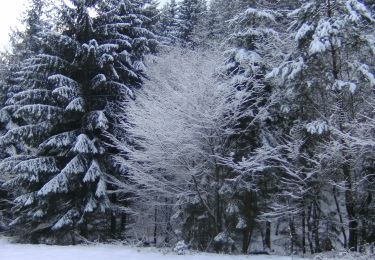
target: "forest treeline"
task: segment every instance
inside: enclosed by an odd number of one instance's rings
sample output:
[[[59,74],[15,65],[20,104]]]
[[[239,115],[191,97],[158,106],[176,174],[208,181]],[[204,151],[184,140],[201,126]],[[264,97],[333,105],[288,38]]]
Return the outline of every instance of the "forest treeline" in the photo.
[[[57,244],[74,244],[92,241],[121,241],[143,245],[188,247],[196,250],[235,253],[271,252],[283,254],[308,254],[345,249],[362,252],[375,249],[375,5],[372,0],[300,0],[296,1],[254,0],[171,0],[162,6],[155,0],[68,0],[57,1],[31,0],[22,18],[25,30],[13,31],[9,50],[1,54],[0,167],[0,230],[22,242]]]

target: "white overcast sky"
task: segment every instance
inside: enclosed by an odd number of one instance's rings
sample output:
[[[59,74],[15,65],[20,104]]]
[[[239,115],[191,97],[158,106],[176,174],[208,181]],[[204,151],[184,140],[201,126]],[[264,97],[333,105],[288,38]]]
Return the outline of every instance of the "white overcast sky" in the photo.
[[[15,27],[19,24],[21,14],[27,4],[28,0],[2,0],[1,2],[0,15],[0,50],[4,49],[8,45],[10,28]],[[160,3],[163,4],[169,0],[159,0]]]
[[[5,0],[1,1],[2,5],[0,9],[0,46],[2,50],[8,43],[9,38],[8,36],[11,27],[15,27],[18,23],[19,25],[20,15],[25,7],[25,3],[27,3],[27,0]]]

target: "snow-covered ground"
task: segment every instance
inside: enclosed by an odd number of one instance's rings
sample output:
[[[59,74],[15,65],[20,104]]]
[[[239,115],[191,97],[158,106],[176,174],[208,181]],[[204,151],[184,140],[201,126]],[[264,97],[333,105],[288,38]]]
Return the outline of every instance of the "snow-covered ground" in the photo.
[[[182,256],[179,256],[172,253],[165,253],[161,252],[156,249],[149,249],[133,248],[116,245],[101,245],[79,246],[57,246],[35,245],[29,245],[11,244],[4,239],[0,239],[0,260],[292,260],[296,260],[299,258],[268,256],[239,256],[227,255],[205,254],[190,254]]]
[[[375,260],[374,254],[368,255],[352,254],[341,252],[332,252],[324,255],[317,255],[313,258],[303,258],[287,256],[276,256],[254,255],[243,256],[225,255],[202,253],[192,253],[180,256],[166,250],[165,251],[152,248],[141,248],[118,245],[105,245],[103,244],[82,246],[58,246],[36,245],[12,244],[5,239],[0,237],[0,260],[313,260]]]

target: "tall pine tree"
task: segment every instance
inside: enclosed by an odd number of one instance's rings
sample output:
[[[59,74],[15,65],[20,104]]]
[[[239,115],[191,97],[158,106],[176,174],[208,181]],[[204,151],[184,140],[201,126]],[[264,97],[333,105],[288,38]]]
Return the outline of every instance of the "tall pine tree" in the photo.
[[[117,197],[113,194],[116,182],[120,181],[123,167],[118,166],[120,154],[124,152],[120,145],[124,136],[123,130],[117,127],[122,119],[121,112],[122,103],[132,94],[132,88],[141,86],[143,68],[142,57],[154,45],[153,34],[142,26],[149,19],[142,14],[143,3],[139,1],[119,0],[106,1],[94,0],[74,0],[59,6],[58,13],[60,22],[58,31],[47,30],[43,33],[42,52],[24,61],[18,73],[19,83],[14,94],[7,101],[7,106],[2,110],[19,123],[1,137],[1,144],[6,147],[18,143],[23,143],[29,147],[28,153],[8,158],[1,163],[2,168],[14,176],[6,185],[16,191],[18,195],[14,202],[13,212],[16,217],[11,224],[23,238],[36,242],[46,239],[51,243],[75,243],[77,238],[96,234],[103,237],[107,229],[104,221],[108,214],[112,215],[111,232],[115,231],[116,218],[112,218],[120,208],[115,206]]]
[[[192,44],[192,45],[196,44],[194,39],[195,33],[198,28],[204,20],[206,12],[206,0],[182,0],[179,5],[179,37],[183,43]]]
[[[166,38],[167,43],[176,43],[176,42],[178,38],[178,6],[176,0],[171,0],[171,1],[167,3],[163,6],[161,10],[160,23],[160,35]]]
[[[47,25],[43,18],[43,12],[46,6],[45,2],[42,0],[30,0],[27,10],[23,13],[22,22],[25,28],[25,31],[15,30],[10,34],[10,48],[8,52],[2,54],[1,67],[1,88],[0,107],[3,108],[8,97],[12,95],[13,91],[17,91],[18,81],[18,77],[17,72],[19,69],[23,60],[32,56],[39,52],[40,48],[40,43],[39,39],[42,28]],[[1,185],[11,177],[3,171],[0,175],[0,216],[3,212],[3,221],[1,225],[5,226],[6,220],[4,219],[9,219],[10,205],[9,201],[11,200],[10,196],[11,192]],[[10,156],[14,156],[25,150],[25,147],[18,143],[1,150],[0,159],[2,160]],[[0,121],[0,129],[1,135],[16,125],[16,124],[8,114],[3,109]]]
[[[354,152],[349,136],[355,133],[356,123],[360,116],[368,114],[364,100],[373,96],[372,90],[374,82],[372,58],[373,41],[372,40],[374,19],[366,6],[359,0],[312,0],[303,2],[299,8],[289,14],[293,20],[290,29],[295,42],[290,42],[288,56],[269,76],[277,81],[275,89],[279,88],[279,107],[280,115],[290,126],[281,126],[284,130],[296,134],[303,143],[300,147],[299,154],[307,153],[311,158],[316,158],[317,170],[311,167],[312,160],[299,160],[299,169],[296,171],[304,184],[300,186],[292,185],[294,177],[290,178],[290,184],[280,188],[296,192],[284,192],[290,196],[285,202],[290,202],[299,197],[301,190],[308,191],[302,198],[303,203],[293,206],[304,224],[306,214],[308,228],[313,227],[310,246],[311,252],[326,250],[325,246],[340,241],[344,246],[354,250],[358,250],[361,209],[364,205],[356,200],[362,197],[359,191],[364,188],[358,180],[366,178],[365,172],[357,167],[358,153]],[[329,220],[340,224],[325,227],[339,233],[342,237],[328,237],[328,232],[321,234],[319,229],[321,225],[320,221],[325,221],[332,216],[336,218]],[[323,207],[323,202],[329,200],[336,201],[336,209]],[[325,190],[329,190],[333,197],[329,197]],[[310,222],[311,213],[314,223]],[[344,201],[343,206],[337,201]],[[346,211],[344,215],[342,207]]]

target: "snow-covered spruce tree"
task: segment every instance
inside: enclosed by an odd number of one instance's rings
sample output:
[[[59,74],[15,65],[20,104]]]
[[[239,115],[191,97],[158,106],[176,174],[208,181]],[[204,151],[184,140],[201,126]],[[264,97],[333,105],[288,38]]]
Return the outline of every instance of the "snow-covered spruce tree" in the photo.
[[[365,3],[372,12],[374,12],[375,10],[375,2],[374,4],[372,0],[366,0],[364,1]]]
[[[1,93],[2,91],[2,99],[1,103],[3,107],[6,100],[7,96],[12,94],[12,92],[16,90],[11,89],[11,85],[16,85],[17,77],[15,73],[19,68],[22,61],[36,54],[40,51],[40,33],[47,24],[42,17],[46,4],[41,0],[30,0],[28,8],[22,15],[22,23],[25,28],[25,31],[14,30],[10,36],[10,46],[8,51],[2,54],[2,60],[1,62],[2,66],[1,70],[2,86]],[[5,120],[2,124],[7,124]]]
[[[1,86],[1,107],[4,107],[8,97],[11,97],[15,92],[19,91],[20,86],[19,83],[19,76],[17,73],[21,66],[23,61],[28,58],[39,53],[41,49],[40,35],[44,28],[48,28],[48,24],[44,18],[44,12],[47,7],[46,3],[42,0],[30,0],[28,8],[22,15],[22,22],[25,29],[24,31],[14,30],[10,36],[10,45],[9,50],[2,55],[2,60],[1,77],[2,81]],[[1,128],[6,132],[8,130],[15,124],[10,116],[4,110],[0,119]],[[3,150],[4,155],[13,155],[22,149],[19,143],[14,146]]]
[[[160,17],[160,32],[159,34],[165,38],[166,43],[176,43],[178,39],[179,34],[178,36],[179,29],[178,24],[178,6],[176,0],[171,0],[171,1],[167,3],[162,7]]]
[[[8,147],[17,143],[23,143],[29,147],[28,154],[8,158],[1,163],[2,170],[10,173],[14,177],[5,184],[10,187],[19,195],[14,202],[13,213],[15,218],[11,225],[19,237],[34,242],[46,241],[50,243],[75,243],[79,237],[106,237],[108,233],[115,235],[117,221],[116,216],[120,209],[120,205],[116,205],[115,184],[120,179],[121,167],[116,163],[122,152],[119,143],[124,137],[123,129],[117,127],[120,123],[121,103],[132,95],[132,88],[140,86],[143,67],[142,56],[149,51],[149,46],[153,44],[153,34],[141,26],[147,18],[142,14],[142,2],[125,0],[100,1],[74,0],[61,3],[58,9],[59,20],[58,31],[48,30],[43,34],[42,53],[25,60],[19,72],[19,90],[7,100],[7,105],[4,109],[18,124],[9,129],[1,138],[1,145]],[[112,229],[108,232],[108,221],[103,222],[110,213]]]
[[[178,19],[179,23],[178,28],[179,26],[179,37],[183,44],[185,44],[193,46],[197,44],[197,39],[194,37],[199,29],[200,30],[204,29],[198,27],[203,26],[206,16],[206,12],[207,8],[206,4],[206,0],[182,0],[179,4],[179,15]]]
[[[217,0],[212,0],[209,2],[208,17],[208,35],[209,39],[218,40],[222,40],[226,38],[231,32],[229,25],[229,20],[233,18],[237,14],[235,6],[235,1]]]
[[[16,73],[20,66],[23,60],[38,53],[40,45],[39,38],[39,33],[46,24],[43,18],[43,11],[45,7],[44,1],[38,0],[30,0],[29,5],[22,17],[22,22],[25,28],[25,31],[14,30],[10,36],[10,43],[9,50],[1,55],[1,67],[0,76],[1,80],[0,93],[0,107],[3,108],[8,97],[12,95],[14,91],[18,91],[18,76]],[[1,203],[0,209],[3,213],[3,219],[9,219],[10,209],[10,194],[11,192],[1,185],[11,177],[3,171],[0,174],[0,205]],[[1,149],[0,160],[7,158],[9,156],[13,156],[25,150],[25,147],[19,144],[15,144],[4,149]],[[2,135],[16,123],[11,120],[13,119],[4,112],[0,119],[0,135]]]
[[[238,123],[239,129],[231,138],[235,141],[236,145],[230,160],[241,161],[243,157],[251,153],[265,141],[267,137],[264,133],[267,129],[270,120],[268,109],[270,102],[271,90],[264,78],[271,65],[270,54],[274,60],[279,55],[276,48],[272,45],[278,41],[278,33],[271,27],[276,25],[278,13],[269,9],[261,8],[255,2],[231,20],[234,33],[229,36],[230,49],[226,51],[226,60],[225,69],[227,81],[227,87],[248,93],[247,100],[240,109],[247,111],[248,117],[242,118]],[[262,187],[272,188],[273,179],[255,177],[259,170],[255,168],[240,172],[234,170],[229,172],[221,194],[224,198],[227,215],[228,229],[236,240],[242,240],[242,253],[247,253],[251,248],[251,244],[260,238],[260,234],[264,234],[263,249],[271,248],[270,222],[262,223],[256,220],[266,205],[268,193]]]
[[[353,186],[355,189],[355,207],[356,217],[358,221],[357,236],[358,247],[361,252],[365,250],[367,243],[371,243],[375,234],[374,220],[375,212],[374,190],[373,192],[374,179],[372,174],[374,170],[373,161],[375,157],[374,150],[374,95],[365,98],[364,101],[369,105],[365,112],[363,110],[356,120],[351,124],[349,133],[335,130],[335,134],[346,141],[345,143],[349,146],[350,155],[355,163],[352,164],[353,178]],[[330,156],[330,153],[335,154],[338,150],[342,149],[342,145],[336,141],[332,141],[323,146],[323,149],[327,149],[327,153],[321,153],[322,167],[328,174],[330,168],[338,165],[342,160],[341,156]],[[334,179],[338,182],[343,179]]]
[[[16,64],[40,51],[39,32],[50,25],[46,19],[45,12],[51,5],[42,0],[29,0],[28,5],[26,11],[22,14],[21,19],[22,24],[25,28],[24,30],[14,29],[10,35],[10,42],[9,51],[5,55],[5,59],[7,63],[16,66]]]
[[[316,174],[315,179],[321,182],[317,184],[318,190],[310,186],[313,198],[301,212],[302,222],[306,221],[308,227],[312,224],[308,218],[304,220],[309,207],[313,207],[321,215],[311,217],[315,221],[313,235],[314,241],[309,243],[312,252],[328,249],[333,245],[347,247],[357,251],[359,228],[359,200],[358,186],[365,172],[356,168],[357,156],[353,151],[351,143],[348,139],[343,137],[351,134],[358,118],[362,113],[366,113],[366,106],[365,97],[372,97],[374,82],[372,55],[374,44],[372,40],[374,19],[366,6],[362,2],[354,0],[343,0],[339,1],[323,0],[304,1],[298,9],[289,14],[293,21],[290,29],[294,39],[294,47],[291,43],[291,50],[282,65],[268,75],[278,81],[281,95],[279,106],[284,117],[292,123],[290,128],[298,131],[305,142],[304,151],[316,158],[320,158],[320,171],[307,172],[306,175]],[[341,236],[334,236],[337,226]],[[301,172],[305,171],[306,165],[302,165]],[[325,223],[324,236],[323,231],[323,218]],[[339,201],[345,201],[343,206]],[[288,194],[293,197],[294,193]]]
[[[3,183],[6,181],[6,177],[4,174],[0,174],[0,232],[3,232],[6,228],[6,223],[5,216],[9,210],[10,205],[7,202],[8,198],[8,194],[6,190],[2,187]],[[4,61],[3,58],[0,62],[0,101],[1,107],[3,106],[6,93],[5,88],[5,77],[7,77],[7,72],[6,74],[7,67],[5,63],[4,65]],[[5,151],[1,150],[0,153],[0,159],[4,159],[7,155]],[[4,131],[3,126],[0,130]]]
[[[159,1],[157,0],[143,0],[144,4],[143,13],[148,19],[144,21],[144,27],[156,35],[160,35],[160,26],[161,11],[159,8]]]
[[[208,19],[208,34],[210,39],[225,41],[230,35],[238,30],[238,26],[236,27],[231,26],[231,21],[235,16],[244,12],[247,8],[252,7],[258,6],[265,9],[283,10],[290,5],[289,1],[284,1],[275,3],[274,1],[264,0],[259,1],[251,0],[234,0],[230,1],[222,0],[209,0]]]

